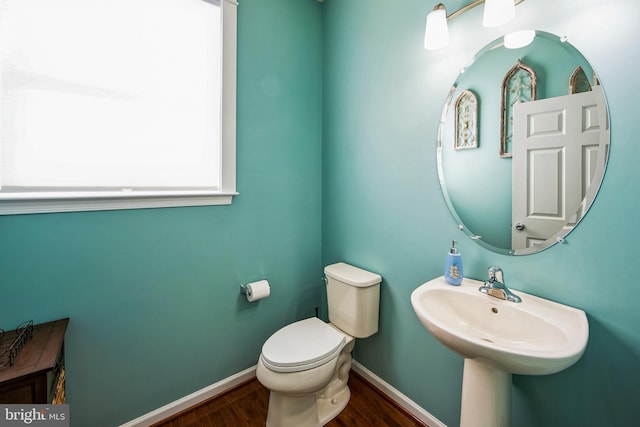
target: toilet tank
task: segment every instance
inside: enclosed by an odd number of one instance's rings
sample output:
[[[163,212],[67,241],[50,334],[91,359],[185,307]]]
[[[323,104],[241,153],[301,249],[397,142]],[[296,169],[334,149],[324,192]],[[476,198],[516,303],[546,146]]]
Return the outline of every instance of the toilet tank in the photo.
[[[329,322],[351,336],[358,338],[365,338],[378,332],[379,304],[379,299],[381,276],[345,263],[336,263],[325,267],[324,271],[327,281],[327,295]]]

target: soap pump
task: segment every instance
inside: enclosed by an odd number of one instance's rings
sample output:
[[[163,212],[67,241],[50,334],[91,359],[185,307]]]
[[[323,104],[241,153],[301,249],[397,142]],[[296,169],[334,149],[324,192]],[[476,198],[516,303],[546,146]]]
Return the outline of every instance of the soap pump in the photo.
[[[450,284],[456,286],[460,285],[463,279],[463,275],[462,258],[456,247],[457,242],[453,239],[451,249],[447,255],[444,273],[445,280]]]

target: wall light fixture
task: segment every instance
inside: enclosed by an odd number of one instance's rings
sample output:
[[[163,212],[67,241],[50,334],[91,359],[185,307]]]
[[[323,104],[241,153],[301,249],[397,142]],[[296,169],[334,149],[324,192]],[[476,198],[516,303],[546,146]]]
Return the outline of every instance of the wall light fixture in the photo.
[[[424,46],[426,50],[433,50],[445,47],[449,41],[449,35],[447,21],[479,5],[484,3],[483,24],[484,27],[491,28],[505,24],[515,17],[515,6],[525,0],[475,0],[447,16],[445,4],[440,3],[436,4],[431,12],[427,15],[426,24]]]

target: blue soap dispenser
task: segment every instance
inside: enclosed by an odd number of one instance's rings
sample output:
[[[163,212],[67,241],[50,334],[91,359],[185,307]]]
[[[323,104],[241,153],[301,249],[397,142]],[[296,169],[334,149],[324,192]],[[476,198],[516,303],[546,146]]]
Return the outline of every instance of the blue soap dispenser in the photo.
[[[463,274],[462,259],[461,255],[456,248],[456,243],[455,239],[452,243],[452,247],[447,255],[444,273],[445,280],[451,285],[455,285],[456,286],[460,285],[463,279]]]

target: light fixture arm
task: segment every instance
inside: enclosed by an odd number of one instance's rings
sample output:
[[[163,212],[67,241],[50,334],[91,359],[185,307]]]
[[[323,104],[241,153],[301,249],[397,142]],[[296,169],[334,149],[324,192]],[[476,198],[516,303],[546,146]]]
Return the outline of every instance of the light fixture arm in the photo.
[[[447,20],[453,19],[457,16],[462,14],[486,2],[484,1],[486,0],[476,0],[447,15]],[[514,0],[514,5],[516,6],[523,2],[525,0]],[[443,3],[439,3],[434,9],[435,10],[438,6],[442,4]]]
[[[432,11],[427,14],[425,29],[424,47],[428,50],[435,50],[445,47],[449,42],[449,32],[447,22],[457,16],[482,4],[485,4],[483,19],[483,26],[487,28],[493,28],[505,24],[515,17],[515,7],[525,0],[473,0],[473,1],[448,15],[444,3],[437,3],[434,7]]]

